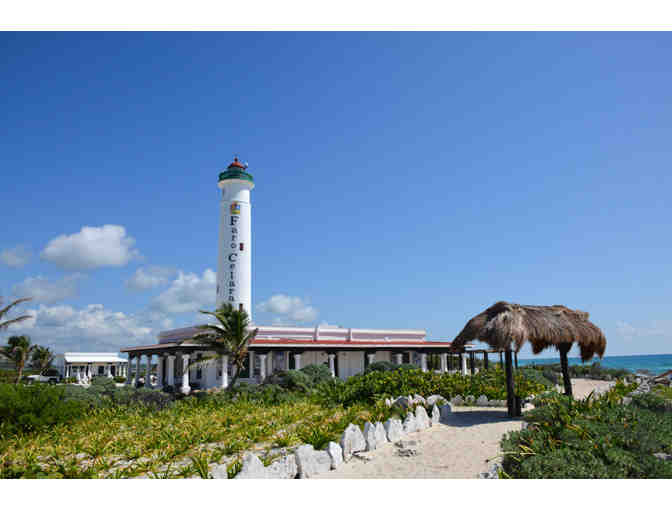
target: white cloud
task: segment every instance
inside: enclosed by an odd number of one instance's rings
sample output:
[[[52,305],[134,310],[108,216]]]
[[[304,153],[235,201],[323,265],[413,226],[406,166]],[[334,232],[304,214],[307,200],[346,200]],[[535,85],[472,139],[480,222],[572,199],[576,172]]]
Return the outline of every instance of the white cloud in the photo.
[[[278,315],[273,321],[289,320],[297,322],[311,322],[317,319],[318,314],[318,310],[299,297],[294,297],[283,294],[275,294],[266,301],[257,305],[257,309],[262,312],[266,312]]]
[[[30,250],[26,247],[22,245],[18,245],[14,247],[5,249],[0,252],[0,262],[10,267],[19,268],[27,264],[31,256]]]
[[[75,273],[53,281],[41,276],[27,278],[22,282],[14,286],[12,290],[13,294],[19,297],[32,297],[35,302],[52,303],[77,295],[79,281],[86,277],[83,274]]]
[[[649,326],[636,327],[625,321],[618,321],[616,328],[620,335],[627,340],[632,340],[636,338],[641,338],[662,337],[672,340],[672,320],[655,320],[650,322]]]
[[[36,309],[27,310],[33,317],[22,322],[10,325],[8,333],[13,334],[17,332],[30,335],[33,343],[48,346],[58,353],[69,351],[89,351],[117,352],[122,348],[130,346],[156,343],[156,335],[163,326],[158,317],[147,316],[137,316],[106,310],[101,304],[92,304],[82,308],[76,308],[66,305],[47,306],[42,304]]]
[[[216,273],[210,269],[206,269],[201,277],[194,273],[186,273],[179,271],[177,276],[167,289],[153,299],[151,305],[151,309],[165,314],[186,313],[196,313],[200,309],[214,309],[216,298]]]
[[[125,227],[117,225],[105,225],[101,227],[93,227],[83,226],[80,232],[69,235],[60,235],[49,242],[41,254],[41,258],[53,263],[66,270],[84,270],[107,266],[124,266],[131,260],[139,257],[139,252],[133,248],[135,241],[132,237],[127,236]]]
[[[147,266],[138,268],[132,276],[132,277],[125,282],[126,287],[135,291],[142,291],[168,284],[170,280],[175,274],[176,270],[171,268],[159,266]]]

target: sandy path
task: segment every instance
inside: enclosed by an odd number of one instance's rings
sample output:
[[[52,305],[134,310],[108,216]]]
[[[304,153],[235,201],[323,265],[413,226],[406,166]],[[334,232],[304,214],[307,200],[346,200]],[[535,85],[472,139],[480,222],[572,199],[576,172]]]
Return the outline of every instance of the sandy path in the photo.
[[[315,477],[340,479],[361,478],[475,478],[481,472],[487,471],[489,466],[486,461],[499,455],[499,443],[505,432],[521,429],[521,418],[512,419],[508,417],[505,408],[457,407],[448,423],[436,425],[424,431],[410,434],[404,439],[416,442],[417,455],[413,457],[401,457],[397,455],[398,448],[389,442],[375,451],[365,454],[371,458],[367,461],[355,458],[338,469]],[[575,378],[572,382],[575,398],[581,398],[587,395],[594,389],[599,392],[607,390],[613,383],[605,381],[597,381]]]

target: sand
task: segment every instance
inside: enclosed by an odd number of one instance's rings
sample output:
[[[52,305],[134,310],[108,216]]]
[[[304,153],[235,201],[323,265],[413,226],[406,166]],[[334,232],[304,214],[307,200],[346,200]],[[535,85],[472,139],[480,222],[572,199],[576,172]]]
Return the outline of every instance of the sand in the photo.
[[[407,435],[405,441],[416,441],[417,444],[411,447],[417,450],[417,455],[412,457],[401,457],[397,454],[398,448],[389,442],[375,451],[364,454],[371,460],[353,459],[336,470],[317,476],[316,478],[356,479],[363,478],[448,478],[452,479],[469,478],[476,478],[478,474],[489,469],[488,461],[499,460],[500,451],[499,442],[506,432],[521,429],[522,420],[509,418],[505,408],[457,407],[448,423],[435,425],[429,429]],[[572,379],[575,398],[586,397],[593,390],[604,392],[614,383],[606,381],[599,381],[583,379]]]

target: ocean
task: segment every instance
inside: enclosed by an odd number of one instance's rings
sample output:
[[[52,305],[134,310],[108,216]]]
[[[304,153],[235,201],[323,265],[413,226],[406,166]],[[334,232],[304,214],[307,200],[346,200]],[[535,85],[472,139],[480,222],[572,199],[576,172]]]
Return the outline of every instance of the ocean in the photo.
[[[618,356],[605,356],[601,361],[597,356],[584,365],[591,365],[594,361],[599,361],[603,367],[622,369],[626,369],[634,373],[640,370],[646,370],[654,374],[659,374],[672,369],[672,354],[664,354],[660,355],[640,355]],[[555,364],[560,363],[559,356],[549,358],[544,358],[518,359],[519,366],[534,364]],[[569,357],[568,361],[570,365],[577,365],[582,364],[580,358],[576,357]]]

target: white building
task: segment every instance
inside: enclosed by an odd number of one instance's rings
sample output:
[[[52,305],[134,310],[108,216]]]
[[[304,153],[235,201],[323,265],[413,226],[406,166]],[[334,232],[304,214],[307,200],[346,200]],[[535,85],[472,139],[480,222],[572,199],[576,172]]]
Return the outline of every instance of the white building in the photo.
[[[326,364],[334,377],[346,378],[361,372],[373,361],[388,361],[396,363],[414,363],[424,370],[428,369],[427,354],[440,354],[440,371],[448,371],[451,360],[447,354],[451,343],[440,341],[427,341],[425,330],[363,329],[324,327],[283,327],[254,325],[260,329],[257,336],[249,346],[249,362],[239,380],[258,383],[275,370],[298,369],[308,364]],[[251,282],[251,207],[250,192],[254,187],[253,178],[236,158],[219,177],[219,187],[222,191],[220,210],[219,250],[216,301],[216,307],[229,302],[236,308],[241,306],[252,316]],[[146,357],[145,381],[150,381],[149,375],[156,355],[158,387],[169,385],[186,393],[192,388],[226,387],[233,369],[225,358],[219,365],[200,369],[188,368],[191,361],[207,355],[202,346],[183,341],[193,337],[200,330],[190,327],[161,332],[157,344],[125,348],[121,351],[129,354],[129,363],[135,362],[138,375],[142,356]],[[460,364],[465,372],[466,359],[461,359]],[[132,383],[129,369],[127,383]]]
[[[56,355],[53,365],[58,371],[63,378],[70,377],[75,377],[79,381],[84,382],[88,382],[95,376],[104,376],[108,377],[121,376],[127,376],[128,366],[128,360],[122,358],[116,353],[93,353],[67,352],[64,354]]]

